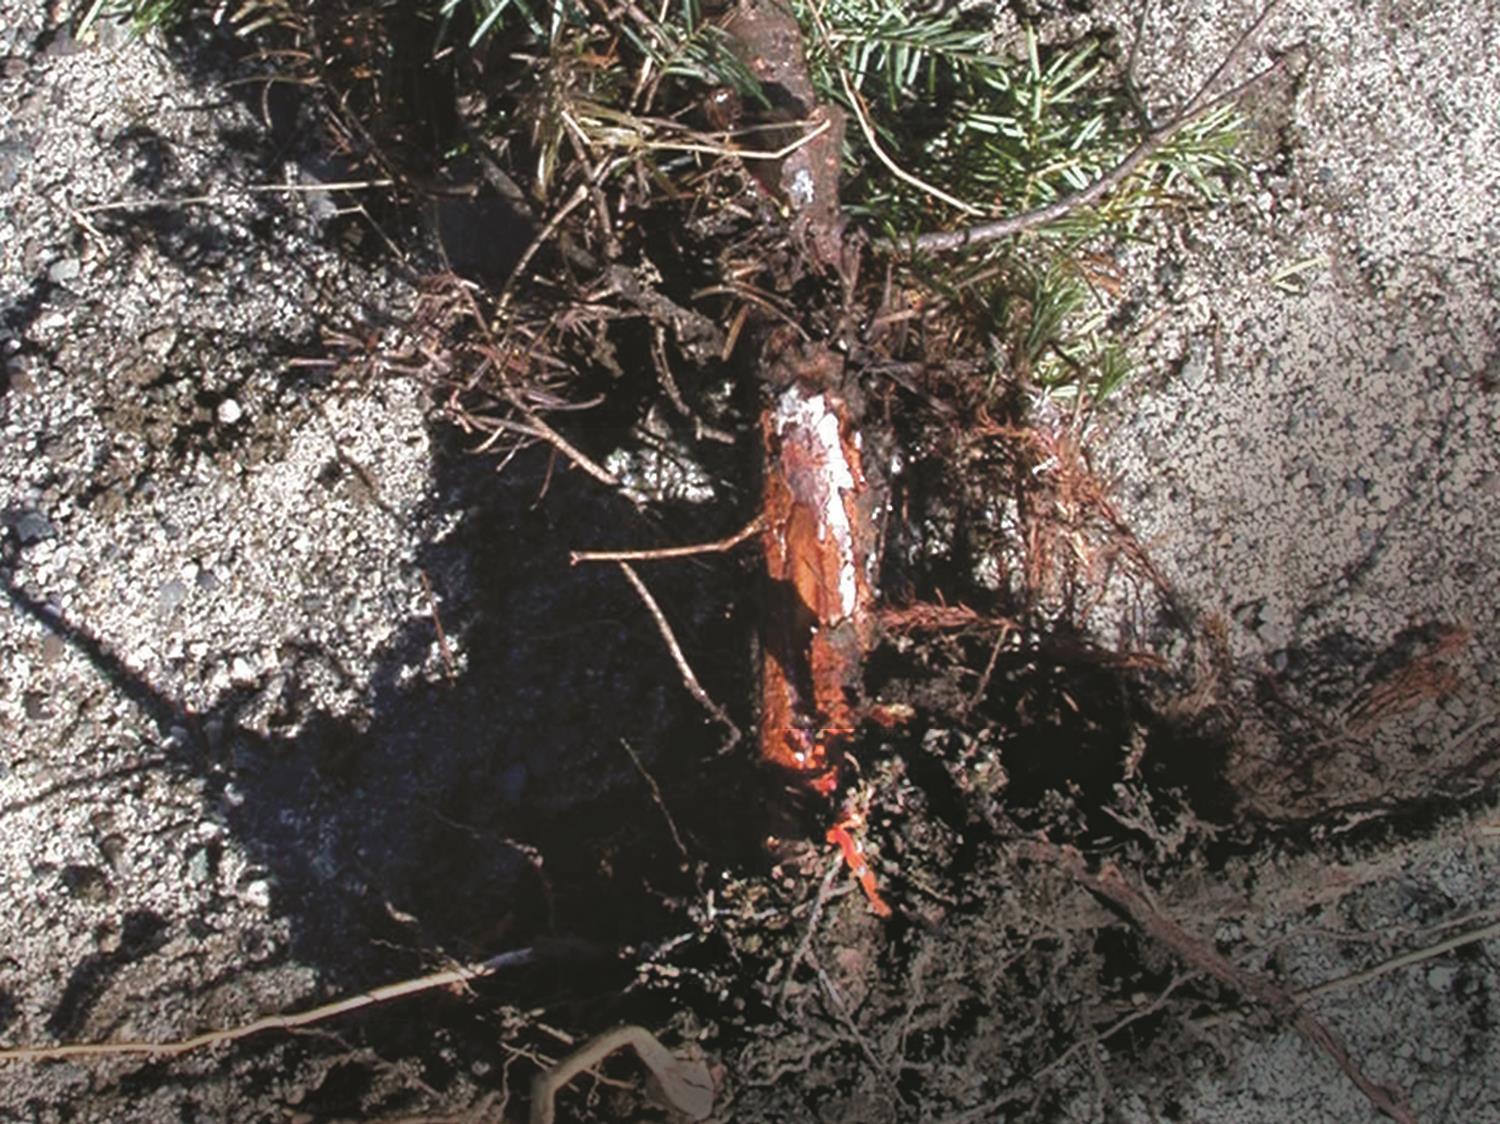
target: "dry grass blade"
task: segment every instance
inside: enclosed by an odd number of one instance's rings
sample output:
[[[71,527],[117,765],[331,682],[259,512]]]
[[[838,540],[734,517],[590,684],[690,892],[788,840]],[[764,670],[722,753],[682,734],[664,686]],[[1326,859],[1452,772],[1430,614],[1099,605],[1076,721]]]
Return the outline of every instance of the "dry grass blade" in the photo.
[[[714,1091],[712,1076],[704,1062],[680,1060],[669,1051],[647,1030],[638,1026],[622,1026],[594,1038],[534,1080],[531,1099],[530,1124],[553,1124],[556,1118],[556,1096],[560,1090],[581,1073],[598,1065],[611,1055],[623,1049],[632,1049],[654,1078],[653,1089],[669,1107],[690,1121],[706,1119],[713,1111]]]
[[[162,1042],[134,1041],[65,1044],[53,1046],[23,1046],[0,1050],[0,1061],[44,1061],[131,1056],[173,1058],[207,1047],[231,1043],[272,1030],[295,1031],[376,1005],[466,983],[495,974],[504,969],[532,964],[537,956],[531,948],[501,954],[472,967],[462,967],[389,984],[299,1013],[268,1015],[238,1026],[207,1031],[178,1040]]]

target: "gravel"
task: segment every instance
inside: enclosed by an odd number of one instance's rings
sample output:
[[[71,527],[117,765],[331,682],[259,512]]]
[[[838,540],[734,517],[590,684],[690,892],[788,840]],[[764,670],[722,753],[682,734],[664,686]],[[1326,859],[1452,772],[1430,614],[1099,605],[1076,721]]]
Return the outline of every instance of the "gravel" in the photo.
[[[1500,5],[1437,3],[1410,9],[1334,2],[1288,4],[1267,31],[1294,80],[1274,83],[1251,105],[1256,152],[1249,199],[1200,223],[1171,251],[1185,276],[1170,315],[1139,337],[1142,379],[1112,411],[1096,451],[1120,490],[1125,517],[1188,606],[1221,623],[1235,675],[1247,694],[1281,699],[1319,714],[1326,751],[1304,762],[1307,796],[1297,796],[1280,767],[1288,741],[1276,723],[1250,713],[1230,768],[1248,802],[1275,816],[1317,816],[1347,806],[1351,824],[1379,801],[1477,789],[1493,781],[1500,730],[1495,691],[1500,632],[1500,401],[1494,374],[1500,362],[1500,116]],[[1500,1120],[1491,1076],[1500,1064],[1500,1042],[1472,1012],[1496,991],[1494,938],[1316,1002],[1374,1077],[1411,1088],[1419,1119]],[[1370,961],[1369,949],[1314,930],[1375,934],[1492,918],[1499,881],[1493,828],[1465,830],[1391,859],[1388,878],[1327,912],[1266,919],[1303,933],[1277,955],[1282,978],[1310,986]],[[1223,1044],[1231,1073],[1200,1076],[1179,1101],[1181,1119],[1350,1121],[1374,1115],[1325,1060],[1287,1033]],[[1218,3],[1211,19],[1191,4],[1152,4],[1137,62],[1157,99],[1186,89],[1253,16],[1254,4]],[[1446,660],[1453,680],[1335,752],[1351,699],[1367,698],[1408,638],[1439,623],[1466,629],[1467,643]],[[1119,600],[1110,626],[1143,635],[1152,628]],[[1159,252],[1143,250],[1135,275],[1146,279]],[[1157,1119],[1150,1104],[1135,1103],[1123,1118]],[[1420,924],[1403,910],[1422,901]]]
[[[220,82],[212,46],[183,58],[107,26],[99,42],[74,41],[36,2],[0,0],[0,574],[10,595],[0,614],[0,1034],[6,1043],[176,1037],[370,985],[372,948],[493,947],[493,937],[423,932],[411,900],[500,928],[515,882],[465,883],[474,849],[508,857],[503,815],[564,806],[568,771],[635,777],[612,747],[563,752],[545,724],[559,709],[647,742],[677,681],[661,653],[617,641],[611,620],[637,610],[578,578],[534,608],[536,497],[451,457],[422,387],[390,370],[342,386],[324,332],[379,330],[396,343],[417,296],[403,268],[325,236],[337,221],[322,194],[242,190],[311,179],[260,118],[260,101]],[[1492,779],[1500,602],[1500,118],[1500,7],[1493,3],[1374,6],[1291,3],[1270,31],[1291,75],[1257,103],[1252,190],[1172,243],[1125,256],[1136,297],[1171,314],[1136,327],[1141,376],[1110,412],[1096,447],[1140,539],[1200,619],[1219,618],[1238,683],[1272,682],[1297,701],[1358,695],[1423,627],[1467,628],[1451,689],[1394,714],[1371,735],[1386,770],[1363,781],[1336,752],[1307,766],[1341,780],[1352,823],[1371,792],[1417,796],[1462,768],[1475,789]],[[1315,986],[1494,915],[1499,906],[1493,810],[1351,862],[1370,877],[1318,902],[1271,900],[1274,886],[1316,884],[1319,871],[1260,870],[1266,899],[1220,930],[1224,952],[1249,952],[1281,939],[1276,968],[1292,986]],[[1410,1087],[1423,1119],[1499,1120],[1500,1043],[1486,1014],[1496,988],[1491,939],[1316,1000],[1375,1076]],[[322,1108],[306,1057],[271,1044],[232,1055],[183,1059],[169,1081],[121,1083],[132,1062],[8,1068],[0,1119],[257,1119]],[[1176,1089],[1180,1119],[1363,1120],[1369,1111],[1296,1037],[1238,1027],[1221,1061]],[[1210,13],[1173,0],[1150,6],[1137,66],[1154,102],[1182,93],[1250,17],[1250,5],[1224,0]],[[464,627],[478,588],[531,640],[492,640],[492,688],[455,718],[433,712],[423,692],[467,670],[482,639]],[[1250,804],[1292,819],[1326,808],[1327,783],[1302,801],[1259,767],[1283,732],[1250,716],[1232,772]],[[444,791],[472,789],[471,820],[437,824],[427,749],[458,732],[481,748]],[[498,579],[476,581],[472,510],[515,491]],[[586,605],[580,637],[598,659],[544,680],[553,605]],[[1096,610],[1101,635],[1149,635],[1156,626],[1121,596]],[[1121,1119],[1159,1118],[1149,1087],[1120,1094]],[[578,544],[598,542],[597,513],[580,509],[562,529]],[[375,764],[350,768],[392,712],[398,719]],[[1108,3],[1082,19],[1133,27]]]
[[[431,528],[424,510],[432,489],[425,392],[395,376],[356,396],[298,381],[289,360],[320,357],[319,329],[399,315],[413,294],[394,272],[358,263],[315,240],[298,196],[238,192],[245,183],[280,182],[287,173],[262,133],[256,114],[212,82],[194,83],[151,41],[111,35],[112,47],[77,43],[44,22],[38,4],[1,3],[0,164],[0,505],[8,602],[0,612],[0,869],[6,870],[0,1019],[7,1042],[96,1037],[165,1037],[282,1008],[319,993],[318,971],[290,953],[292,929],[254,837],[227,828],[236,815],[235,763],[197,719],[272,688],[289,650],[316,644],[341,674],[308,678],[302,712],[359,713],[400,629],[425,609],[413,558]],[[193,1101],[213,1112],[213,1082],[202,1096],[159,1091],[132,1105],[96,1088],[105,1067],[11,1068],[0,1101],[4,1119],[168,1119]],[[359,462],[379,486],[378,494],[319,483],[328,465]],[[209,195],[206,205],[169,200]]]

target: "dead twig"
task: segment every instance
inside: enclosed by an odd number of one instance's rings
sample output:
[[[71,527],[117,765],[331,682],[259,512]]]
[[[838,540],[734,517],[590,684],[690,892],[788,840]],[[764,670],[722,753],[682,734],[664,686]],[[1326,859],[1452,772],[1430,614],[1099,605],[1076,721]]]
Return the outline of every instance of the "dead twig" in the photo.
[[[729,749],[739,742],[742,735],[738,727],[724,710],[707,694],[687,660],[670,625],[656,600],[629,562],[617,561],[618,565],[641,599],[648,612],[652,616],[688,691],[710,715],[726,729],[729,735],[724,748]]]
[[[902,241],[880,240],[875,246],[887,251],[907,249],[932,253],[963,249],[1020,234],[1059,220],[1077,209],[1094,204],[1120,186],[1184,127],[1204,113],[1233,100],[1282,67],[1279,59],[1218,96],[1212,94],[1222,78],[1248,49],[1283,0],[1271,0],[1254,22],[1239,38],[1215,70],[1173,118],[1147,135],[1118,165],[1086,187],[1033,210],[951,231],[933,231]]]
[[[792,981],[798,968],[806,956],[816,932],[824,908],[831,896],[834,882],[845,866],[841,855],[836,855],[828,867],[813,903],[808,921],[797,947],[786,964],[777,992],[775,1008],[780,1015],[785,1015],[785,1000]]]
[[[654,802],[662,814],[677,849],[685,864],[690,864],[691,860],[681,835],[662,794],[661,790],[654,777],[646,768],[634,748],[622,737],[621,744],[650,790]]]
[[[1410,659],[1372,684],[1348,708],[1344,721],[1345,729],[1356,738],[1365,738],[1399,715],[1410,711],[1428,701],[1445,697],[1453,692],[1459,680],[1458,672],[1444,660],[1461,653],[1470,641],[1471,631],[1461,625],[1441,623],[1434,628],[1436,634],[1427,651]]]
[[[71,1043],[54,1046],[23,1046],[0,1050],[0,1061],[37,1061],[143,1055],[155,1058],[174,1058],[206,1047],[230,1043],[271,1030],[294,1031],[369,1007],[490,976],[504,969],[532,964],[537,955],[534,949],[528,948],[500,954],[476,965],[456,968],[386,985],[299,1013],[267,1015],[239,1026],[206,1031],[172,1042],[127,1041],[91,1043]]]
[[[1500,937],[1500,920],[1394,957],[1368,969],[1342,976],[1296,992],[1295,997],[1300,1000],[1317,997],[1344,988],[1358,986],[1403,968],[1435,958],[1470,944]]]
[[[441,657],[449,680],[454,681],[457,677],[457,670],[440,616],[435,596],[428,576],[425,570],[418,570],[419,576],[434,624]]]
[[[1155,1014],[1164,1008],[1172,995],[1180,986],[1196,977],[1197,973],[1177,973],[1150,1002],[1123,1016],[1099,1033],[1080,1038],[1029,1077],[1025,1083],[1018,1083],[990,1102],[948,1120],[943,1124],[970,1124],[974,1121],[993,1119],[1005,1105],[1035,1094],[1037,1084],[1065,1065],[1080,1052],[1086,1049],[1097,1055],[1097,1047],[1134,1023]]]
[[[498,323],[508,308],[517,286],[533,258],[555,234],[569,214],[588,199],[593,190],[624,162],[620,160],[602,162],[575,188],[532,239],[511,271],[496,302],[493,322]],[[491,323],[481,317],[478,322],[484,326],[487,334],[492,334]]]
[[[650,1031],[638,1026],[623,1026],[601,1034],[534,1079],[531,1098],[530,1124],[553,1124],[556,1112],[555,1098],[558,1092],[580,1073],[597,1065],[621,1049],[631,1048],[653,1076],[652,1090],[672,1109],[693,1121],[703,1120],[713,1112],[714,1088],[711,1073],[702,1061],[680,1059],[667,1050]]]
[[[123,210],[219,204],[258,194],[308,194],[320,192],[351,191],[388,188],[396,186],[396,181],[388,177],[353,181],[319,182],[300,184],[258,184],[233,187],[209,194],[175,196],[151,195],[87,205],[70,209],[70,214],[75,217]]]
[[[809,949],[805,955],[816,973],[829,1005],[851,1039],[886,1086],[889,1093],[899,1103],[910,1103],[898,1084],[890,1067],[875,1051],[852,1017],[846,1001],[814,954]]]
[[[1400,1124],[1416,1124],[1416,1119],[1403,1093],[1374,1082],[1365,1074],[1336,1033],[1314,1015],[1300,1006],[1297,997],[1274,981],[1233,964],[1209,944],[1158,911],[1112,862],[1106,862],[1096,874],[1089,870],[1082,854],[1075,848],[1033,841],[1023,846],[1022,855],[1059,867],[1085,888],[1109,901],[1146,934],[1164,945],[1180,959],[1287,1021],[1307,1042],[1327,1054],[1376,1109]]]
[[[1401,969],[1433,959],[1471,944],[1500,937],[1500,920],[1393,957],[1370,968],[1331,979],[1292,993],[1294,998],[1299,1001],[1315,998],[1341,990],[1362,985]],[[1209,1029],[1229,1021],[1229,1015],[1217,1014],[1194,1019],[1191,1024],[1196,1028]]]
[[[550,444],[573,464],[598,481],[613,489],[620,488],[620,480],[606,469],[573,445],[531,408],[511,383],[505,372],[504,361],[495,349],[486,345],[486,363],[493,366],[499,378],[501,392],[513,409],[525,419],[525,428],[513,422],[502,422],[503,425]],[[477,306],[474,311],[478,315]]]
[[[762,518],[758,516],[742,528],[727,537],[709,542],[672,547],[609,551],[574,551],[570,553],[570,563],[575,566],[581,563],[653,561],[691,557],[703,554],[728,552],[759,533],[765,527]]]
[[[1005,644],[1011,636],[1014,630],[1012,626],[1006,625],[1001,628],[997,635],[977,684],[964,704],[964,713],[972,712],[987,695],[1001,653]]]

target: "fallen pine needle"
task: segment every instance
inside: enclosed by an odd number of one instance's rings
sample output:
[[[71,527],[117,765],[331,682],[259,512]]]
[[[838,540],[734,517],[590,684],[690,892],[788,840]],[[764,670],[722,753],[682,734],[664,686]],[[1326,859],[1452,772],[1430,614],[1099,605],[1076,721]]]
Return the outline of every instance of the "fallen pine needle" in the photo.
[[[762,519],[758,517],[728,537],[710,542],[668,547],[628,550],[574,551],[569,555],[571,564],[614,561],[623,562],[663,560],[691,557],[703,554],[728,552],[760,531],[764,525]]]

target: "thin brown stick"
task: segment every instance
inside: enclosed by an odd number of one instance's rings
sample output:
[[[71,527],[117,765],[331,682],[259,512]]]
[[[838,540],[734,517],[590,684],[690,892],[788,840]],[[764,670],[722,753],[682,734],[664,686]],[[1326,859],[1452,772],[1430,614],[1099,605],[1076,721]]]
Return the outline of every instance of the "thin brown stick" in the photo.
[[[1436,958],[1466,945],[1490,939],[1500,938],[1500,922],[1496,922],[1388,959],[1370,968],[1331,979],[1319,984],[1298,990],[1291,994],[1299,1001],[1314,998],[1347,988],[1356,987],[1404,968]],[[1229,1015],[1217,1014],[1194,1019],[1191,1024],[1196,1028],[1211,1028],[1229,1021]]]
[[[350,191],[392,187],[397,182],[389,177],[354,181],[318,182],[302,184],[258,184],[233,187],[210,194],[176,196],[154,195],[124,199],[72,208],[70,213],[79,216],[129,209],[213,204],[227,202],[256,194],[297,194],[321,192]]]
[[[501,954],[476,965],[452,969],[386,985],[299,1013],[267,1015],[239,1026],[202,1032],[179,1040],[164,1042],[132,1041],[63,1044],[55,1046],[23,1046],[0,1050],[0,1061],[44,1061],[79,1058],[143,1055],[158,1058],[173,1058],[205,1047],[230,1043],[271,1030],[294,1031],[358,1010],[492,975],[505,968],[521,966],[535,962],[536,952],[527,948]]]
[[[883,1082],[896,1103],[910,1103],[902,1091],[889,1065],[875,1051],[853,1018],[847,1002],[812,951],[808,949],[806,956],[822,986],[827,1003],[849,1037],[865,1057],[874,1072]]]
[[[418,570],[420,579],[434,624],[441,657],[450,681],[457,679],[457,670],[440,616],[437,603],[426,570]]]
[[[485,350],[485,364],[480,364],[471,379],[471,385],[477,381],[488,363],[494,367],[504,397],[534,431],[533,435],[547,442],[569,459],[571,463],[611,489],[620,489],[620,481],[611,473],[574,446],[544,420],[528,405],[507,374],[504,354],[489,322],[482,313],[469,285],[461,282],[453,290],[462,297],[472,318],[488,341]],[[513,271],[511,282],[519,275]],[[559,223],[563,216],[554,216]]]
[[[629,742],[622,738],[621,744],[650,790],[653,799],[664,819],[679,853],[685,864],[690,862],[690,857],[674,819],[666,803],[660,788],[654,777],[646,768],[634,748]]]
[[[511,271],[496,302],[494,321],[498,322],[507,309],[525,270],[538,252],[555,234],[567,216],[587,199],[593,190],[619,165],[620,161],[605,161],[593,170],[570,194],[532,239]],[[490,322],[480,318],[480,323],[490,332]]]
[[[1255,40],[1283,0],[1271,0],[1254,22],[1239,38],[1215,70],[1174,118],[1147,135],[1117,166],[1086,187],[1043,206],[1004,218],[976,224],[959,230],[930,232],[902,241],[882,240],[875,245],[888,251],[907,249],[929,252],[943,252],[975,246],[1029,231],[1064,217],[1082,207],[1091,205],[1117,188],[1187,124],[1209,110],[1234,99],[1281,67],[1280,59],[1224,93],[1213,97],[1212,90]]]
[[[973,711],[986,696],[1000,655],[1006,642],[1012,634],[1012,628],[1007,625],[1000,629],[979,680],[975,688],[965,703],[965,713]]]
[[[1341,1038],[1324,1023],[1299,1005],[1297,997],[1274,981],[1233,964],[1210,945],[1158,911],[1125,877],[1116,864],[1107,861],[1097,873],[1090,872],[1078,849],[1033,841],[1021,848],[1025,856],[1060,867],[1081,885],[1115,905],[1136,926],[1172,951],[1177,957],[1240,994],[1259,1003],[1286,1021],[1310,1044],[1325,1052],[1377,1110],[1401,1124],[1416,1124],[1416,1119],[1403,1092],[1374,1083],[1351,1057]]]
[[[1406,967],[1432,959],[1472,943],[1500,937],[1500,922],[1496,922],[1394,957],[1368,969],[1342,976],[1296,992],[1295,996],[1298,1000],[1320,996],[1336,990],[1360,985]]]
[[[1033,1095],[1037,1085],[1066,1064],[1084,1050],[1096,1051],[1097,1047],[1135,1022],[1151,1016],[1164,1008],[1174,992],[1185,983],[1198,977],[1196,972],[1178,972],[1149,1003],[1126,1015],[1096,1034],[1079,1038],[1060,1054],[1029,1076],[1025,1083],[1019,1083],[1003,1092],[995,1099],[946,1120],[943,1124],[971,1124],[975,1121],[996,1119],[1004,1106]]]
[[[573,445],[526,404],[522,396],[511,384],[504,372],[503,363],[497,355],[491,355],[490,359],[500,377],[502,393],[510,404],[525,420],[526,424],[533,431],[530,435],[547,442],[577,467],[608,487],[617,489],[621,486],[618,478]]]
[[[647,118],[603,115],[603,120],[585,117],[580,120],[571,120],[586,143],[590,136],[583,123],[598,120],[601,128],[594,133],[602,139],[615,141],[621,147],[634,143],[642,151],[660,150],[737,157],[745,160],[775,162],[783,159],[810,143],[833,126],[830,119],[815,124],[811,121],[779,122],[771,125],[757,126],[715,134],[703,134],[679,129],[671,122]],[[727,142],[729,138],[761,132],[807,126],[809,130],[776,150],[764,150],[740,147]],[[677,135],[692,138],[709,138],[705,140],[662,140],[648,135],[647,130],[653,127],[673,129]],[[610,121],[618,122],[619,127],[613,130],[613,136],[605,138],[603,132],[611,129]],[[726,143],[719,143],[712,138],[724,136]]]
[[[616,561],[618,565],[637,592],[648,612],[652,616],[687,689],[705,710],[729,732],[726,749],[738,743],[742,735],[738,727],[723,709],[708,695],[693,671],[676,639],[675,634],[656,600],[628,561]]]
[[[825,906],[832,895],[834,883],[845,869],[845,862],[841,854],[835,854],[829,863],[813,904],[805,929],[791,958],[786,962],[776,996],[775,1008],[779,1014],[786,1015],[785,1003],[787,994],[799,967],[806,956],[816,932]]]
[[[575,566],[581,563],[653,561],[691,557],[703,554],[728,552],[760,532],[764,525],[762,518],[758,516],[749,523],[728,537],[704,543],[670,547],[609,551],[574,551],[570,553],[570,563]]]

